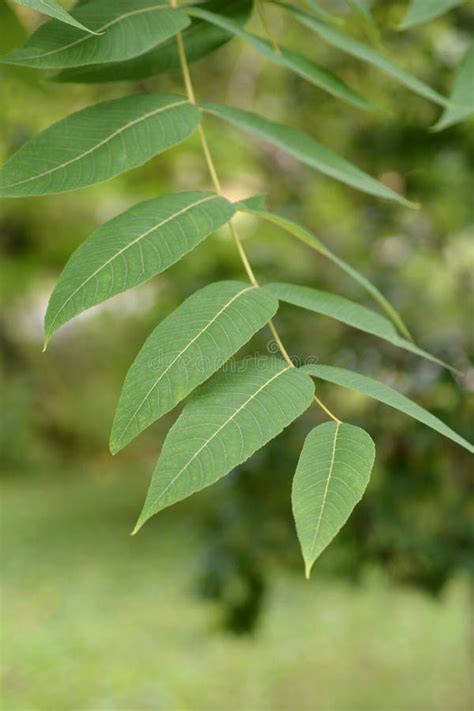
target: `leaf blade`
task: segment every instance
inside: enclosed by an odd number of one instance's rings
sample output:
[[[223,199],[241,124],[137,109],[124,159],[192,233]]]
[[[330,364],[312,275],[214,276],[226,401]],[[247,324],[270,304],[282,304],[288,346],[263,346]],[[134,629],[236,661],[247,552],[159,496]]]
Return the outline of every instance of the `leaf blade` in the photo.
[[[191,392],[211,376],[275,315],[278,307],[277,299],[257,287],[241,282],[217,282],[202,289],[191,296],[155,328],[144,344],[127,374],[114,420],[110,442],[111,452],[115,454],[151,424],[173,408]]]
[[[375,457],[375,446],[373,440],[363,429],[344,423],[327,422],[313,429],[307,436],[299,459],[292,486],[292,506],[298,538],[300,543],[305,564],[305,575],[309,579],[312,565],[347,521],[354,508],[362,497],[368,484]]]
[[[62,272],[50,299],[45,319],[45,340],[46,344],[57,329],[83,311],[116,295],[146,281],[175,263],[213,232],[230,220],[234,212],[232,205],[224,198],[211,193],[193,191],[163,196],[138,204],[99,227],[73,254]]]
[[[0,197],[20,197],[65,192],[101,182],[140,165],[158,154],[182,141],[193,133],[200,121],[200,112],[183,97],[170,94],[138,94],[100,103],[77,112],[54,124],[22,146],[0,169]]]
[[[405,30],[430,21],[450,10],[462,4],[464,0],[411,0],[409,7],[401,23],[399,24],[398,29]]]
[[[192,16],[200,18],[216,25],[242,39],[269,60],[284,68],[291,70],[308,81],[338,98],[360,109],[373,110],[378,107],[353,90],[338,77],[321,66],[309,60],[304,56],[279,44],[279,51],[275,52],[270,42],[246,31],[238,24],[226,18],[198,7],[190,7],[187,12]]]
[[[455,442],[474,454],[474,446],[432,414],[410,399],[389,386],[372,378],[346,369],[323,365],[304,365],[302,370],[329,382],[360,392],[408,415]]]
[[[328,149],[307,133],[295,128],[271,121],[255,113],[216,103],[205,103],[200,106],[206,112],[230,123],[259,138],[264,140],[279,148],[314,169],[324,174],[363,192],[408,206],[413,208],[413,204],[364,172],[337,154]]]
[[[267,210],[258,207],[249,201],[241,201],[235,205],[239,211],[246,212],[278,226],[310,247],[314,250],[334,263],[342,270],[363,287],[380,305],[392,321],[407,338],[411,340],[411,336],[405,324],[397,312],[380,291],[364,276],[335,254],[311,232],[293,221]]]
[[[451,104],[447,107],[438,121],[431,129],[437,131],[442,130],[462,121],[470,116],[474,115],[474,93],[473,88],[474,66],[474,42],[472,42],[455,74],[452,91],[450,98]]]
[[[140,55],[173,36],[191,24],[186,14],[165,4],[160,0],[97,0],[80,6],[73,14],[96,33],[88,33],[71,26],[66,26],[58,20],[52,20],[40,26],[31,36],[24,47],[13,51],[1,58],[3,63],[50,69],[84,66],[97,63],[106,63],[129,59]]]
[[[197,391],[167,435],[161,454],[154,472],[143,510],[134,529],[134,534],[152,516],[164,508],[215,482],[244,461],[278,434],[310,406],[315,388],[304,374],[276,359],[256,358],[236,364],[236,372],[219,373]]]
[[[56,19],[64,23],[89,32],[91,31],[79,22],[69,13],[55,0],[14,0],[19,4]]]
[[[262,287],[275,295],[278,299],[286,302],[332,318],[372,335],[382,339],[398,347],[413,353],[444,367],[453,370],[449,365],[419,348],[415,344],[400,337],[391,321],[379,314],[353,301],[334,293],[318,290],[308,287],[285,283],[271,283]]]

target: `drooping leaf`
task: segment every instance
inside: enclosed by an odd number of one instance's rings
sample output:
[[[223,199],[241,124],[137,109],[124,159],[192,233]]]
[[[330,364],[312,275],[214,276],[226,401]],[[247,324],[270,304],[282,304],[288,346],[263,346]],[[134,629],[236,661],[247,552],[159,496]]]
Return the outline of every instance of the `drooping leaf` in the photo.
[[[24,6],[35,10],[50,17],[54,18],[62,22],[86,31],[91,31],[83,25],[69,13],[55,0],[15,0],[15,2]]]
[[[14,50],[1,59],[5,63],[41,68],[60,68],[112,62],[128,59],[142,54],[169,38],[174,36],[190,24],[189,18],[181,11],[171,8],[160,0],[96,0],[80,6],[74,13],[74,17],[99,34],[92,34],[55,20],[51,20],[38,28],[29,39],[23,48]]]
[[[166,437],[135,532],[154,514],[213,483],[225,475],[276,436],[311,405],[314,392],[313,384],[308,376],[280,360],[266,357],[258,357],[235,363],[230,369],[217,374],[195,393]]]
[[[275,51],[270,43],[253,34],[246,32],[241,26],[230,19],[211,12],[203,8],[191,6],[187,9],[190,15],[207,21],[230,32],[242,39],[271,61],[294,72],[308,81],[338,98],[352,105],[362,109],[376,109],[375,105],[350,88],[338,77],[323,67],[309,60],[303,55],[279,45],[279,52]]]
[[[455,442],[474,454],[474,446],[425,409],[389,386],[370,377],[345,369],[324,365],[307,365],[300,368],[305,372],[332,383],[357,391],[382,402],[410,416]]]
[[[333,318],[367,333],[371,334],[387,341],[398,347],[425,358],[442,366],[452,369],[447,364],[419,348],[412,342],[400,337],[391,322],[383,316],[355,302],[336,294],[307,287],[285,283],[276,283],[265,285],[264,290],[269,291],[280,300]]]
[[[463,4],[464,0],[411,0],[406,14],[398,28],[404,30],[414,26],[425,23],[441,15],[457,6]]]
[[[224,198],[211,193],[193,191],[162,196],[136,205],[98,228],[73,254],[66,265],[51,296],[45,319],[45,343],[59,327],[83,311],[147,280],[168,268],[229,220],[234,212],[233,206]]]
[[[273,122],[254,113],[228,106],[214,103],[205,103],[201,107],[207,112],[231,123],[253,135],[268,142],[291,155],[312,168],[363,192],[385,199],[398,202],[407,206],[414,206],[410,202],[361,170],[337,154],[326,148],[311,136],[300,130],[280,123]]]
[[[69,191],[104,181],[139,165],[185,139],[195,130],[200,121],[200,111],[183,97],[169,94],[147,94],[130,96],[101,103],[73,114],[53,125],[22,146],[0,169],[0,197],[30,196]]]
[[[425,83],[415,77],[399,67],[375,49],[355,39],[351,36],[290,4],[274,0],[279,5],[286,8],[304,25],[315,32],[328,43],[356,58],[372,65],[392,77],[415,93],[439,105],[446,106],[450,104],[448,100]]]
[[[298,536],[302,550],[307,578],[315,561],[347,521],[355,506],[361,499],[368,484],[375,457],[375,445],[370,436],[361,428],[348,424],[332,422],[327,422],[313,429],[306,438],[293,481],[292,492],[292,507]]]
[[[444,112],[439,120],[433,128],[436,130],[442,130],[459,122],[474,114],[474,42],[472,42],[465,55],[462,62],[455,75],[452,93],[450,98],[451,104]]]
[[[96,65],[84,68],[64,70],[54,77],[54,81],[67,82],[93,83],[123,81],[135,81],[180,68],[180,63],[175,39],[171,38],[152,50],[136,58],[111,65]],[[206,22],[194,18],[192,22],[183,32],[183,39],[188,62],[192,63],[206,56],[232,39],[232,34]],[[252,0],[212,0],[205,5],[211,11],[227,17],[231,17],[236,23],[243,24],[249,16],[253,5]]]
[[[317,252],[331,261],[362,286],[379,304],[405,337],[411,340],[411,336],[406,326],[398,313],[378,289],[364,276],[336,255],[310,231],[294,222],[277,214],[258,207],[249,201],[242,201],[234,205],[238,210],[246,212],[278,226],[309,246]]]
[[[275,315],[278,307],[276,298],[260,289],[244,283],[228,281],[211,284],[191,296],[169,316],[156,327],[143,346],[127,374],[113,425],[110,443],[111,452],[116,453],[151,424],[171,409],[215,372]]]

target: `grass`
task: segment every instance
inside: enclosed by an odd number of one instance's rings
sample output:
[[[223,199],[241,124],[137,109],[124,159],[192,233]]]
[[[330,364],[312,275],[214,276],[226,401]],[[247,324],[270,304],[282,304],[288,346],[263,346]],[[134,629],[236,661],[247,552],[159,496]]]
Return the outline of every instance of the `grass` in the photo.
[[[223,635],[216,624],[217,610],[190,594],[199,553],[198,532],[187,510],[180,506],[164,514],[133,539],[128,535],[143,494],[143,481],[125,485],[122,479],[82,477],[45,480],[10,478],[3,486],[3,532],[4,588],[2,606],[3,709],[53,711],[387,711],[468,711],[467,584],[456,580],[439,601],[415,592],[391,587],[380,574],[369,576],[362,587],[356,588],[323,580],[306,581],[276,570],[262,625],[255,636],[243,639]]]

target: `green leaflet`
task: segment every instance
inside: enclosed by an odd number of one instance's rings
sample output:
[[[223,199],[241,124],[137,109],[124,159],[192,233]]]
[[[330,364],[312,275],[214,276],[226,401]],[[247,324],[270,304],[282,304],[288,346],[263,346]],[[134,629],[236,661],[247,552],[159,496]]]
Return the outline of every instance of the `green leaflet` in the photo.
[[[376,300],[399,329],[410,340],[410,334],[401,317],[378,289],[364,276],[337,256],[312,233],[307,229],[288,219],[256,206],[252,199],[235,203],[237,209],[260,218],[278,226],[309,246],[317,252],[334,263],[357,282]]]
[[[457,123],[474,114],[474,42],[472,42],[465,55],[461,64],[457,69],[450,99],[452,103],[445,110],[441,117],[435,125],[433,130],[442,130]]]
[[[111,66],[104,66],[96,65],[84,68],[64,70],[54,77],[54,81],[63,82],[71,82],[94,83],[144,79],[165,72],[179,69],[180,64],[175,39],[171,38],[163,43],[158,47],[136,58],[122,62],[118,62]],[[215,26],[195,18],[183,33],[183,38],[188,62],[194,62],[207,55],[232,39],[233,35]],[[213,0],[205,4],[206,8],[221,15],[231,17],[235,22],[243,24],[249,16],[252,8],[252,0]]]
[[[12,51],[1,60],[5,63],[42,68],[60,68],[111,62],[128,59],[140,55],[176,34],[190,24],[188,17],[178,10],[171,8],[161,0],[94,0],[79,7],[73,14],[78,19],[99,34],[90,34],[56,20],[52,20],[40,26],[29,39],[23,48]]]
[[[235,363],[231,369],[217,374],[195,393],[166,437],[152,480],[143,509],[135,528],[134,533],[152,516],[164,508],[215,482],[243,462],[277,435],[310,406],[314,392],[313,384],[307,375],[279,360],[266,357],[258,357]]]
[[[19,4],[35,10],[43,14],[45,14],[62,22],[80,29],[90,32],[88,28],[83,25],[63,8],[56,0],[14,0]]]
[[[151,424],[171,409],[216,371],[274,316],[279,305],[276,298],[260,289],[245,283],[229,281],[211,284],[191,296],[163,321],[155,329],[146,341],[127,374],[113,425],[110,443],[111,453],[116,453]]]
[[[381,71],[393,77],[400,83],[410,89],[415,93],[437,104],[444,106],[449,105],[449,101],[426,84],[394,64],[381,53],[369,46],[362,43],[338,29],[295,7],[284,2],[273,0],[276,4],[287,9],[304,25],[315,32],[328,43],[356,58],[375,66]]]
[[[183,97],[169,94],[147,94],[130,96],[100,103],[73,114],[53,125],[22,146],[5,164],[0,170],[0,197],[30,196],[69,191],[104,181],[121,173],[141,165],[151,158],[187,138],[196,128],[200,121],[200,112]]]
[[[404,30],[429,21],[462,4],[465,0],[411,0],[407,13],[400,24],[399,29]]]
[[[45,319],[45,344],[59,327],[83,311],[145,281],[168,268],[229,220],[234,213],[234,208],[227,200],[214,194],[194,191],[162,196],[136,205],[98,228],[73,254],[66,265],[51,296]]]
[[[201,108],[207,112],[229,122],[285,151],[307,165],[329,176],[363,192],[385,199],[398,202],[406,206],[413,207],[411,203],[343,158],[329,150],[312,137],[300,130],[280,123],[273,122],[254,113],[232,107],[214,103],[204,103]]]
[[[359,304],[339,295],[302,286],[285,283],[267,284],[263,289],[269,291],[280,300],[333,318],[367,333],[371,334],[387,341],[398,347],[413,353],[452,370],[450,366],[428,353],[419,348],[413,343],[400,337],[391,322],[383,316]]]
[[[306,576],[308,579],[314,562],[346,522],[355,506],[361,499],[368,484],[375,457],[375,445],[370,436],[361,428],[343,423],[327,422],[313,429],[307,436],[298,463],[292,486],[292,505],[296,528],[305,563]]]
[[[455,432],[436,417],[422,407],[389,386],[364,375],[345,369],[324,365],[307,365],[300,369],[329,382],[357,391],[382,402],[410,416],[455,442],[474,454],[474,446]]]
[[[287,69],[291,70],[303,78],[340,99],[359,108],[366,109],[373,109],[377,107],[346,85],[341,79],[321,66],[309,60],[301,54],[294,52],[280,45],[278,53],[274,51],[270,43],[256,36],[245,31],[241,26],[229,19],[208,11],[199,7],[192,7],[187,10],[190,15],[207,21],[239,37],[249,44],[269,60]]]

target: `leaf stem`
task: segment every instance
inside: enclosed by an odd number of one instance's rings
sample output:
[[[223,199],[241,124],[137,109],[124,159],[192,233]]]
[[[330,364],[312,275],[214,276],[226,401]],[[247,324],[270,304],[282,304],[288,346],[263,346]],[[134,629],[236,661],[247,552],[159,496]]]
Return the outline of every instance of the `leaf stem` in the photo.
[[[177,33],[177,47],[183,78],[188,100],[193,104],[197,103],[188,63],[186,55],[182,33]],[[199,124],[198,131],[204,156],[213,184],[217,194],[222,196],[223,192],[222,187],[202,124]],[[249,280],[252,285],[256,287],[260,286],[250,263],[235,225],[231,220],[229,223],[229,229],[233,238]],[[273,322],[271,320],[268,325],[282,355],[290,367],[295,367],[287,351]],[[322,402],[317,396],[314,396],[314,400],[329,417],[333,419],[336,423],[341,424],[341,422]],[[177,7],[177,0],[170,0],[171,7]],[[260,6],[259,0],[257,0],[257,5]]]

